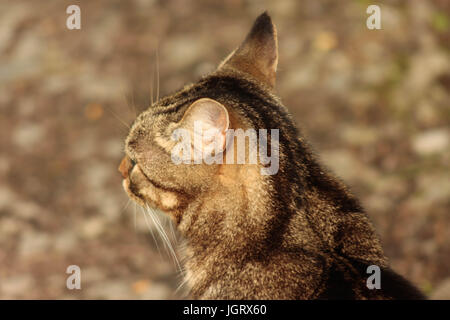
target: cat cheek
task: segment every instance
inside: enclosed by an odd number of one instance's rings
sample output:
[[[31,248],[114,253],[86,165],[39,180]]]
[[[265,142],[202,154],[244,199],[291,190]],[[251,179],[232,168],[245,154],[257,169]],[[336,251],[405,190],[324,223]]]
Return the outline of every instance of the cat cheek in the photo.
[[[177,196],[174,193],[160,190],[152,186],[148,186],[141,189],[140,192],[147,202],[163,210],[171,210],[176,208],[179,204]]]
[[[145,187],[140,190],[140,193],[144,196],[147,201],[155,203],[157,199],[157,196],[155,192],[154,188],[149,186],[150,187]]]
[[[178,205],[178,201],[177,197],[174,193],[168,192],[162,192],[160,195],[160,199],[161,205],[164,210],[170,210],[176,208]]]

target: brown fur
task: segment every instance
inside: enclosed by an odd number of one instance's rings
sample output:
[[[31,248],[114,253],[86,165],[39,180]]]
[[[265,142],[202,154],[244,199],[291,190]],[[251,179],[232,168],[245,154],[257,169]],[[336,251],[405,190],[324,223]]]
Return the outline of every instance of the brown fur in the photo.
[[[278,55],[275,27],[265,12],[257,20],[243,44],[219,66],[215,72],[172,95],[164,98],[137,117],[126,140],[126,156],[120,167],[124,179],[124,187],[131,198],[140,204],[159,208],[169,215],[186,241],[185,255],[186,278],[192,298],[209,299],[388,299],[422,298],[422,294],[405,280],[390,270],[373,227],[357,200],[341,182],[320,165],[299,133],[287,110],[273,93]],[[169,137],[175,128],[182,125],[190,106],[201,98],[208,98],[225,107],[229,114],[229,128],[280,129],[279,172],[273,176],[260,175],[260,164],[187,164],[175,165],[170,159],[170,151],[174,144]],[[366,286],[366,267],[374,263],[382,268],[381,290],[369,290]]]

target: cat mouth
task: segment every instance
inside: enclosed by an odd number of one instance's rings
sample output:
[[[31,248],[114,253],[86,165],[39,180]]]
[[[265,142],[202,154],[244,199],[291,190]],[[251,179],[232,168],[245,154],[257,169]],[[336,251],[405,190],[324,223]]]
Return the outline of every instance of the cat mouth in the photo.
[[[118,171],[122,174],[123,180],[122,185],[124,189],[130,198],[139,204],[145,207],[146,202],[139,193],[133,185],[130,177],[133,170],[138,164],[126,155],[122,160],[119,166]]]
[[[128,196],[137,203],[143,207],[147,206],[147,202],[140,196],[138,192],[134,191],[134,189],[130,179],[128,178],[124,179],[123,180],[122,185]]]
[[[118,169],[124,178],[122,184],[125,191],[130,198],[142,207],[150,207],[162,210],[165,212],[178,208],[180,204],[177,196],[180,192],[166,187],[150,179],[139,164],[132,160],[127,156],[125,156],[122,161]]]

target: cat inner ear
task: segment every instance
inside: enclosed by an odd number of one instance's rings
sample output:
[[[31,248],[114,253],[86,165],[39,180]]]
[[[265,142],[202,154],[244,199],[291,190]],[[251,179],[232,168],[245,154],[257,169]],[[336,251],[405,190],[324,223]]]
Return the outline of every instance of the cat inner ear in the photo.
[[[226,134],[229,127],[229,117],[227,109],[220,103],[210,98],[201,98],[190,105],[186,111],[180,123],[180,127],[188,131],[192,138],[191,142],[194,149],[203,152],[210,152],[215,151],[215,153],[224,151],[226,142]]]
[[[256,20],[251,30],[242,44],[233,52],[225,60],[219,67],[220,68],[227,65],[249,74],[258,80],[273,88],[275,87],[276,73],[278,58],[278,49],[276,28],[272,22],[270,16],[264,11]]]

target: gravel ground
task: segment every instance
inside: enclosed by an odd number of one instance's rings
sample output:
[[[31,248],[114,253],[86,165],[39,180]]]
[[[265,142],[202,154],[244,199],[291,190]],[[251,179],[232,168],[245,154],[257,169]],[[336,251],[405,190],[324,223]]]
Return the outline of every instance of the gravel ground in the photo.
[[[243,38],[257,15],[267,9],[278,27],[280,55],[277,90],[324,162],[346,182],[361,199],[378,230],[393,268],[411,280],[433,298],[450,299],[450,169],[450,104],[450,7],[448,1],[381,1],[382,30],[368,30],[365,25],[367,1],[228,1],[214,3],[210,1],[45,1],[0,1],[0,299],[154,299],[181,298],[182,294],[174,292],[181,280],[161,241],[152,239],[155,228],[125,196],[117,168],[123,153],[123,141],[127,131],[126,124],[150,103],[150,89],[159,77],[159,95],[165,95],[211,71]],[[67,30],[66,25],[66,6],[77,3],[81,8],[81,30]],[[68,290],[66,269],[70,264],[81,267],[81,290]]]

